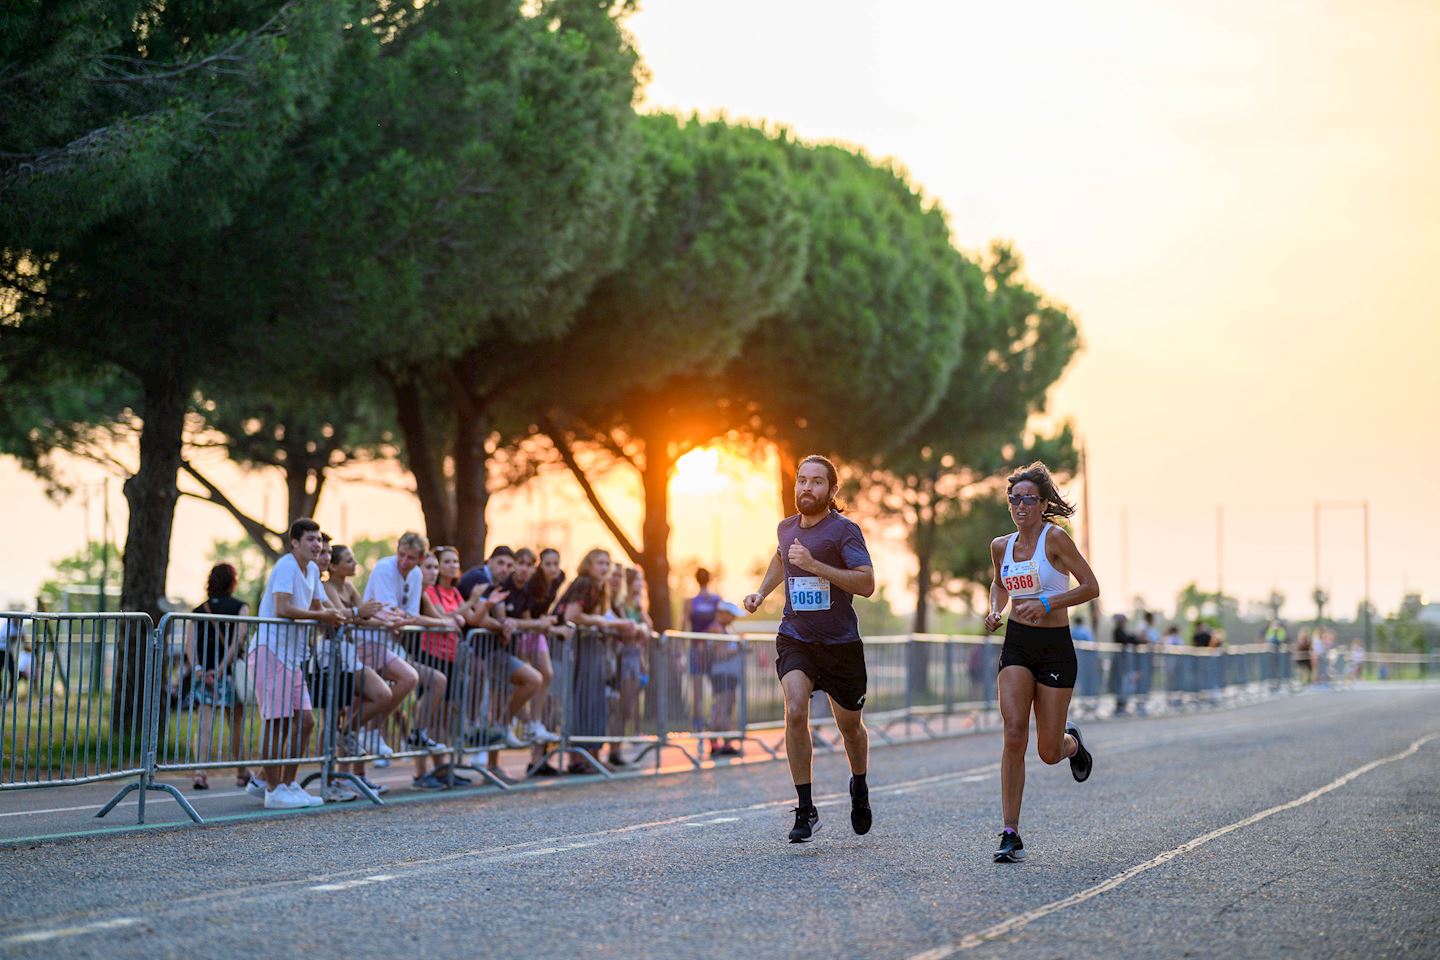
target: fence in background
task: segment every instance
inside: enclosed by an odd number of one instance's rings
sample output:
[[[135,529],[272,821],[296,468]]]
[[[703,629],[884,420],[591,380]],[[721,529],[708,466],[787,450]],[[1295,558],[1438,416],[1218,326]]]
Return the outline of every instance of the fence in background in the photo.
[[[528,772],[567,762],[571,771],[611,776],[612,768],[654,762],[671,750],[698,767],[706,758],[741,754],[746,743],[777,757],[784,739],[784,703],[776,674],[774,636],[668,633],[644,638],[630,627],[557,629],[548,635],[326,626],[214,615],[169,614],[156,626],[143,614],[0,614],[7,638],[0,667],[0,791],[126,780],[98,817],[138,790],[138,820],[144,823],[146,794],[165,791],[198,823],[201,819],[181,793],[159,775],[236,770],[237,776],[296,766],[329,797],[382,802],[366,764],[413,763],[416,786],[439,789],[480,780],[504,789],[515,783],[497,763],[502,750],[528,751]],[[1080,715],[1175,712],[1255,699],[1294,689],[1302,681],[1343,684],[1359,679],[1424,680],[1440,678],[1440,654],[1380,654],[1341,648],[1314,659],[1273,644],[1202,648],[1079,642],[1073,710]],[[911,635],[866,639],[868,681],[866,723],[881,742],[995,727],[1000,637]],[[817,749],[839,750],[824,695],[818,693],[810,715]],[[274,728],[260,714],[278,712],[296,723]],[[19,671],[21,650],[28,651],[28,673]]]

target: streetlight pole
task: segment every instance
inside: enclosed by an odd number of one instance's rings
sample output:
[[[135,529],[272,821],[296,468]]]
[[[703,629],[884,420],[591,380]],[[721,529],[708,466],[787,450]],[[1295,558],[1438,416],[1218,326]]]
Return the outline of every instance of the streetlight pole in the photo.
[[[1315,593],[1317,600],[1317,624],[1320,618],[1319,606],[1322,593],[1320,583],[1320,531],[1322,509],[1360,509],[1362,514],[1363,536],[1363,585],[1364,595],[1362,603],[1361,617],[1367,649],[1373,644],[1373,625],[1371,611],[1371,557],[1369,499],[1345,501],[1315,501],[1314,508]]]

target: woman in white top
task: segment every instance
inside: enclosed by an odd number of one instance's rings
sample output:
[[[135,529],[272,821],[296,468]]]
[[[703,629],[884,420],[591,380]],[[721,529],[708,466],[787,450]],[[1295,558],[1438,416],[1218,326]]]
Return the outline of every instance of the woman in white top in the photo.
[[[1014,862],[1024,859],[1024,848],[1018,832],[1031,712],[1036,720],[1038,756],[1049,765],[1069,758],[1074,779],[1084,781],[1090,774],[1092,760],[1077,728],[1066,719],[1076,677],[1077,665],[1066,609],[1098,598],[1099,582],[1069,535],[1053,521],[1076,512],[1058,491],[1047,467],[1039,461],[1007,478],[1009,509],[1017,532],[992,540],[991,551],[994,570],[986,628],[992,632],[999,627],[1005,608],[1013,599],[999,663],[999,700],[1005,730],[1000,779],[1004,828],[994,862]],[[1079,585],[1070,587],[1072,575]]]

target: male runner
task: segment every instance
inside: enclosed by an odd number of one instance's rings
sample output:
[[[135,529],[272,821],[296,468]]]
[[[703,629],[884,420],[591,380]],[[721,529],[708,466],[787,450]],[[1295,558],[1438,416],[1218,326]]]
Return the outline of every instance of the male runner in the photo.
[[[824,456],[810,455],[799,462],[795,490],[797,514],[782,520],[777,529],[779,543],[759,590],[744,599],[745,608],[753,614],[784,579],[787,600],[776,643],[776,665],[784,693],[787,757],[798,797],[794,826],[789,835],[790,843],[806,842],[819,828],[818,812],[812,801],[812,744],[808,706],[814,689],[826,692],[843,739],[852,774],[849,789],[852,801],[851,821],[855,834],[867,834],[872,823],[867,784],[868,736],[862,719],[867,680],[862,643],[852,601],[854,595],[870,597],[875,589],[873,566],[859,526],[844,516],[835,498],[837,479],[836,467]]]

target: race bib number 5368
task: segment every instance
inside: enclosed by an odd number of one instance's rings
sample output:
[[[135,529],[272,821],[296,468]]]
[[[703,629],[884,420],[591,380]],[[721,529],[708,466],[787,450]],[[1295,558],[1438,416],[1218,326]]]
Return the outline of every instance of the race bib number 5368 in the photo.
[[[1040,591],[1039,562],[1033,559],[1029,561],[1012,563],[1002,566],[1002,584],[1008,593],[1014,596],[1038,595]]]

